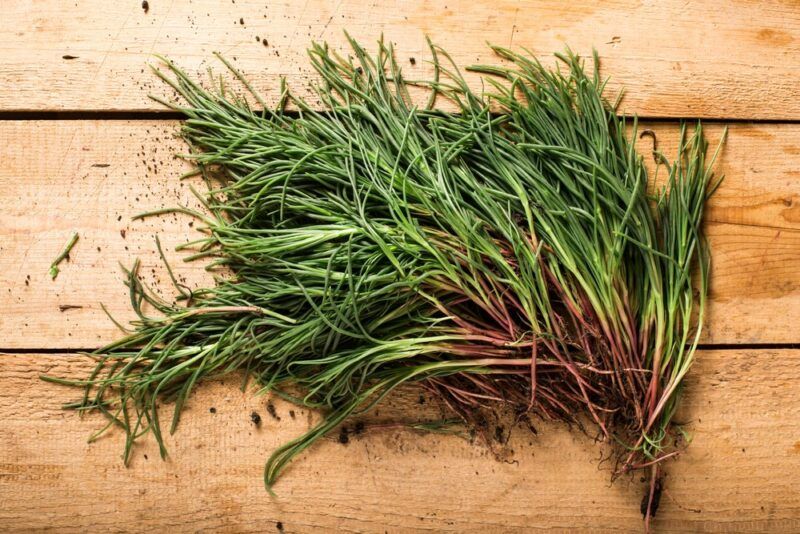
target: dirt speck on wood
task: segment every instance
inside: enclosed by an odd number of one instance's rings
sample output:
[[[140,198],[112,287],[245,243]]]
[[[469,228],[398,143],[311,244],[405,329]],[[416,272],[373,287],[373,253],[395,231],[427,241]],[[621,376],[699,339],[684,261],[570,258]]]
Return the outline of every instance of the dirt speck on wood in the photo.
[[[259,427],[261,423],[261,417],[257,412],[253,411],[250,416],[250,418],[253,424],[257,427]]]

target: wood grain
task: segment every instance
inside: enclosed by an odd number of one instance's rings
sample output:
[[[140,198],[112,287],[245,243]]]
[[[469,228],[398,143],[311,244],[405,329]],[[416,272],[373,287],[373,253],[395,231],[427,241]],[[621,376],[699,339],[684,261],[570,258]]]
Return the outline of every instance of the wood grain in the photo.
[[[793,0],[663,0],[560,1],[374,0],[149,0],[147,12],[140,2],[35,0],[3,3],[0,27],[0,120],[40,112],[78,121],[0,121],[0,441],[0,532],[188,531],[265,532],[407,532],[642,531],[639,503],[645,489],[637,477],[610,483],[610,467],[597,462],[609,449],[577,431],[535,420],[538,436],[516,427],[506,445],[475,443],[453,436],[420,434],[395,426],[376,427],[342,445],[333,437],[321,441],[290,467],[270,498],[261,484],[264,461],[275,447],[308,429],[319,416],[274,399],[279,420],[268,415],[267,398],[240,391],[241,376],[200,386],[191,398],[177,434],[167,439],[170,457],[162,462],[151,437],[136,447],[130,469],[121,465],[122,435],[116,431],[89,446],[85,439],[103,423],[100,416],[61,411],[60,404],[76,399],[76,391],[39,381],[40,372],[81,379],[89,370],[87,359],[67,351],[100,346],[119,334],[99,307],[102,301],[120,321],[132,318],[120,266],[141,257],[143,278],[167,296],[172,295],[152,237],[158,233],[180,278],[191,286],[213,283],[200,264],[184,264],[171,247],[197,235],[188,218],[170,215],[131,223],[134,214],[179,203],[196,206],[187,182],[176,179],[188,166],[172,156],[185,147],[174,136],[179,123],[168,120],[94,120],[119,113],[163,111],[147,94],[168,94],[146,66],[164,53],[193,75],[223,71],[211,53],[221,51],[273,102],[283,75],[298,94],[309,96],[314,75],[304,53],[311,40],[324,40],[343,51],[345,29],[368,47],[383,33],[394,45],[405,74],[412,78],[430,73],[426,33],[462,64],[497,62],[485,42],[530,49],[545,60],[568,44],[584,56],[596,47],[611,95],[625,87],[622,111],[652,118],[736,119],[718,169],[728,177],[708,207],[706,227],[714,253],[710,309],[704,344],[796,344],[800,314],[800,90],[796,81],[800,54],[800,10]],[[667,466],[669,475],[654,532],[800,532],[800,387],[800,349],[700,350],[678,416],[693,440],[687,451]],[[441,408],[411,386],[392,397],[368,418],[366,424],[441,418]],[[74,230],[81,238],[55,282],[47,276],[48,266]],[[675,153],[677,123],[658,120],[642,126],[654,130],[664,153]],[[722,124],[710,124],[711,143],[719,137]],[[653,141],[643,138],[639,146],[645,155]],[[250,421],[254,410],[262,416],[259,428]]]
[[[177,434],[168,440],[170,460],[161,462],[151,437],[135,449],[132,465],[127,469],[121,465],[122,435],[117,432],[89,446],[85,438],[103,422],[99,415],[82,418],[57,406],[76,397],[76,391],[38,381],[40,372],[81,378],[90,368],[84,357],[61,354],[0,355],[0,531],[55,530],[66,532],[125,530],[275,532],[279,520],[287,532],[346,531],[528,532],[541,529],[566,530],[641,531],[639,504],[644,486],[637,479],[620,479],[611,487],[609,467],[596,465],[604,449],[587,436],[552,424],[536,422],[538,437],[521,428],[512,430],[507,461],[498,461],[486,446],[453,436],[419,434],[398,428],[369,430],[343,446],[332,438],[323,440],[295,462],[276,486],[277,498],[270,498],[261,485],[264,458],[280,443],[305,431],[316,416],[275,400],[279,421],[267,415],[265,398],[241,392],[238,378],[205,385],[192,397]],[[800,391],[794,384],[800,370],[800,350],[750,351],[702,351],[687,381],[687,395],[679,416],[693,440],[686,453],[668,465],[667,487],[654,525],[656,532],[796,532],[800,527],[800,498],[794,475],[800,471]],[[390,399],[369,421],[434,416],[439,412],[430,400],[420,407],[414,389]],[[250,420],[251,411],[259,412],[263,421],[257,429]]]
[[[131,216],[144,211],[194,201],[187,184],[177,178],[188,167],[171,156],[185,147],[174,137],[176,121],[9,121],[0,123],[0,201],[5,208],[0,214],[0,320],[4,334],[0,348],[94,348],[118,335],[98,304],[103,303],[121,320],[132,318],[119,262],[129,267],[135,258],[142,258],[144,279],[171,294],[166,274],[156,253],[153,235],[158,233],[166,249],[197,235],[187,217],[169,216],[130,223]],[[714,252],[710,314],[704,343],[796,343],[800,312],[800,183],[794,155],[800,148],[800,125],[733,125],[718,169],[728,177],[710,204],[707,229]],[[48,267],[74,229],[81,238],[55,282],[47,276]],[[199,263],[187,265],[171,254],[174,266],[190,285],[211,282]],[[661,148],[668,154],[674,152],[677,128],[674,123],[642,125],[656,130]],[[720,135],[720,126],[711,125],[708,133],[713,143]],[[644,154],[652,140],[644,137],[641,148]],[[62,306],[82,306],[59,311]]]
[[[512,0],[384,1],[364,0],[293,0],[220,2],[216,0],[150,0],[147,13],[138,1],[126,2],[41,0],[34,2],[4,2],[0,34],[0,110],[154,110],[160,107],[147,98],[147,92],[162,93],[146,66],[154,53],[166,54],[190,72],[204,72],[215,50],[223,53],[240,67],[269,99],[277,97],[279,76],[286,76],[293,88],[307,95],[306,84],[313,78],[304,53],[311,40],[326,40],[338,48],[344,43],[343,29],[365,44],[374,43],[382,33],[396,45],[397,55],[409,76],[423,74],[429,55],[423,37],[427,34],[450,52],[458,63],[497,62],[484,43],[528,48],[545,57],[568,45],[585,56],[598,49],[604,74],[612,77],[611,91],[626,87],[625,111],[653,117],[699,117],[757,119],[800,119],[800,95],[796,81],[800,42],[800,13],[795,2],[782,0],[666,1],[613,0],[608,2],[551,0],[521,3]]]

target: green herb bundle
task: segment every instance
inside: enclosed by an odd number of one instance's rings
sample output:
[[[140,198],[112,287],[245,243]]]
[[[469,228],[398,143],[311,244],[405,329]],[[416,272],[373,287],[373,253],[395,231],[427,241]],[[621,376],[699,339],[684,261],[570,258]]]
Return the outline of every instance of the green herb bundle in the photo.
[[[166,73],[155,70],[182,98],[178,104],[161,101],[186,116],[181,133],[193,151],[188,157],[212,187],[202,196],[206,212],[175,208],[201,221],[202,238],[180,248],[195,250],[187,259],[207,261],[209,270],[225,269],[214,287],[191,291],[175,282],[183,305],[171,305],[143,286],[134,267],[128,275],[132,305],[139,316],[130,334],[97,352],[96,370],[84,381],[52,379],[85,388],[85,396],[71,408],[99,411],[127,433],[126,462],[135,439],[152,432],[165,455],[157,403],[162,398],[177,404],[169,431],[175,431],[184,402],[198,382],[242,370],[269,391],[325,413],[320,425],[276,450],[266,463],[265,482],[269,489],[292,458],[356,413],[365,412],[398,385],[418,381],[469,423],[480,409],[500,405],[551,419],[573,421],[587,414],[606,438],[619,444],[618,473],[647,467],[653,483],[643,513],[651,515],[660,462],[677,451],[671,426],[682,380],[692,363],[705,309],[710,258],[701,227],[704,205],[715,185],[701,125],[681,128],[678,152],[672,162],[659,155],[668,177],[665,188],[653,190],[642,157],[634,150],[637,122],[619,116],[603,96],[604,84],[596,69],[587,75],[581,60],[570,52],[558,56],[559,69],[544,67],[531,55],[494,47],[504,66],[471,66],[489,90],[475,93],[446,52],[432,45],[433,80],[405,80],[389,46],[381,41],[374,57],[351,40],[352,54],[346,58],[316,43],[309,54],[320,79],[316,108],[284,88],[278,107],[269,108],[232,66],[226,63],[248,92],[247,97],[205,89],[168,61]],[[410,87],[427,90],[427,103],[414,104]],[[457,108],[453,114],[435,110],[445,99]]]

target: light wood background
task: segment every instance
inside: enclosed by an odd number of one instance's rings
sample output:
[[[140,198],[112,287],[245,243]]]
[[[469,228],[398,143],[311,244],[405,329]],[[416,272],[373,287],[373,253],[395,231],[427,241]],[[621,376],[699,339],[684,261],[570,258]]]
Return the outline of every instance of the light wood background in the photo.
[[[319,0],[282,1],[150,0],[147,14],[138,0],[113,1],[3,1],[0,17],[0,458],[0,531],[279,531],[389,531],[640,531],[639,503],[644,489],[637,477],[610,484],[610,467],[598,461],[607,450],[582,433],[535,421],[539,435],[515,428],[499,462],[490,448],[452,436],[418,434],[395,427],[377,427],[343,445],[329,438],[299,459],[278,483],[275,499],[262,491],[262,464],[275,446],[303,432],[318,417],[275,400],[279,421],[267,415],[266,398],[240,391],[237,380],[201,386],[170,445],[170,459],[161,462],[151,439],[137,447],[130,468],[121,466],[122,436],[117,432],[89,446],[85,440],[102,420],[59,410],[76,392],[38,381],[41,372],[82,378],[88,363],[76,352],[97,347],[117,335],[98,305],[104,302],[116,317],[131,318],[119,265],[141,258],[148,283],[166,280],[152,241],[156,232],[168,249],[195,234],[187,219],[175,216],[131,223],[132,215],[157,207],[193,202],[187,184],[176,180],[186,165],[171,156],[184,148],[174,136],[179,123],[146,96],[166,93],[147,68],[154,52],[167,55],[189,71],[202,74],[217,50],[234,60],[264,94],[274,99],[282,75],[300,92],[313,77],[303,54],[312,38],[343,46],[343,28],[366,44],[383,35],[394,43],[405,72],[422,74],[428,68],[424,38],[426,32],[462,63],[493,62],[486,41],[547,55],[568,45],[584,55],[596,47],[611,91],[625,87],[624,111],[638,114],[668,155],[675,144],[679,117],[704,118],[713,143],[726,123],[731,128],[719,167],[727,179],[709,206],[707,230],[714,252],[710,316],[679,416],[693,438],[687,452],[667,466],[670,478],[653,528],[658,532],[800,532],[800,251],[800,6],[797,2],[717,1],[402,1]],[[400,392],[374,418],[415,420],[439,414],[434,402],[417,403],[417,390]],[[74,230],[81,238],[56,281],[48,279],[48,265]],[[176,264],[190,284],[209,283],[201,265]],[[258,429],[249,419],[255,409],[263,419]]]

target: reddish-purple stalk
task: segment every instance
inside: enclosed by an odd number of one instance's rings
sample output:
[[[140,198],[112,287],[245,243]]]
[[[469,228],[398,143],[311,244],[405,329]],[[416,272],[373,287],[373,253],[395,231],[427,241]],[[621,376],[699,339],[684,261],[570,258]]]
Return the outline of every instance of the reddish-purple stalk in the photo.
[[[447,304],[438,300],[434,303],[441,313],[450,318],[467,344],[453,343],[444,348],[445,353],[477,359],[489,367],[496,368],[500,375],[527,379],[513,382],[517,389],[497,388],[498,374],[477,375],[463,373],[427,380],[427,387],[442,396],[446,404],[463,416],[470,418],[470,409],[490,407],[490,403],[506,403],[518,410],[537,413],[548,418],[574,421],[585,409],[606,438],[614,434],[638,436],[634,446],[638,448],[657,417],[659,385],[656,375],[647,381],[645,375],[657,370],[658,360],[654,359],[652,370],[642,368],[651,333],[649,327],[640,333],[634,329],[630,303],[626,294],[616,304],[618,315],[614,325],[600,319],[585,295],[580,292],[573,301],[568,295],[542,259],[540,263],[555,301],[560,303],[560,312],[552,310],[549,318],[554,337],[531,336],[529,340],[521,340],[522,333],[530,331],[531,325],[518,322],[527,315],[520,301],[510,289],[479,275],[474,278],[483,295],[477,295],[441,279],[434,285],[448,296]],[[678,454],[674,451],[653,460],[636,462],[637,452],[633,451],[627,455],[617,473],[650,467]],[[609,425],[621,410],[629,410],[633,413],[616,420],[612,429]],[[480,317],[469,311],[470,305],[480,311]],[[504,254],[510,255],[510,247],[500,247]],[[525,366],[525,370],[512,368]]]

